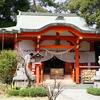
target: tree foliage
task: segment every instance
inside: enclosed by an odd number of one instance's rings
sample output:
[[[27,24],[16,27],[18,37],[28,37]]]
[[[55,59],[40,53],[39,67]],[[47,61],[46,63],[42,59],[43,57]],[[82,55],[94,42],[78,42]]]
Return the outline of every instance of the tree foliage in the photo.
[[[55,7],[56,3],[54,1],[56,0],[33,0],[31,3],[33,4],[30,6],[30,10],[33,12],[49,12],[51,11],[45,8],[48,7]]]
[[[32,6],[34,5],[30,6],[30,10],[33,12],[46,12],[44,13],[48,12],[48,10],[44,8],[42,8],[42,7],[38,5],[39,6]]]
[[[78,9],[79,11],[79,9],[81,5],[81,1],[83,0],[72,0],[68,6],[67,8],[71,10],[71,13],[75,13]]]
[[[64,1],[66,2],[60,2],[56,3],[54,12],[57,13],[61,13],[64,12],[65,13],[69,10],[67,8],[68,2]]]
[[[29,1],[27,0],[1,0],[0,3],[0,27],[4,27],[13,26],[16,24],[16,20],[15,19],[17,13],[18,15],[18,10],[25,11],[29,10],[30,6],[29,5]]]
[[[7,84],[12,82],[12,79],[14,75],[16,68],[17,63],[16,56],[17,58],[17,53],[11,50],[2,50],[4,51],[0,51],[0,80],[5,83],[7,83]]]
[[[0,0],[0,7],[2,7],[4,3],[5,0]]]
[[[66,7],[71,0],[66,0],[64,3],[63,1],[59,2],[54,2],[57,0],[32,0],[34,1],[30,3],[32,3],[31,8],[30,10],[34,12],[52,12],[52,11],[56,13],[62,13],[62,12],[66,13],[67,11],[67,7]],[[51,8],[51,9],[47,9],[50,8]],[[53,8],[53,11],[52,9]]]
[[[96,24],[97,27],[95,28],[100,28],[100,6],[99,8],[100,4],[100,0],[74,0],[68,5],[68,9],[72,10],[70,11],[72,12],[76,12],[78,9],[81,13],[80,16],[84,17],[88,25],[93,26],[91,25]]]

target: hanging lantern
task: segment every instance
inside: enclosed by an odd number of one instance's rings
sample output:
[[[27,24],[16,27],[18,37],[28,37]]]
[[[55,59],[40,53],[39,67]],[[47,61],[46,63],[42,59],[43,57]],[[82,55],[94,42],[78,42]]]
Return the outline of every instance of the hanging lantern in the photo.
[[[56,40],[56,45],[60,45],[60,39],[56,39],[55,42]]]
[[[35,62],[41,62],[41,60],[43,57],[44,56],[39,53],[36,53],[33,57],[35,60]]]

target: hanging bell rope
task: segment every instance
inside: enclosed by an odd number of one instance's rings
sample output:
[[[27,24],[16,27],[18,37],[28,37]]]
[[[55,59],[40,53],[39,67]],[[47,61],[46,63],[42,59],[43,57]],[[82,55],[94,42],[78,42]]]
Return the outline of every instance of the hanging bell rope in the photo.
[[[53,52],[45,48],[42,48],[45,50],[47,50],[45,51],[54,55],[60,55],[68,52],[72,49],[75,47],[73,47],[65,51],[61,52],[57,53],[59,52]]]

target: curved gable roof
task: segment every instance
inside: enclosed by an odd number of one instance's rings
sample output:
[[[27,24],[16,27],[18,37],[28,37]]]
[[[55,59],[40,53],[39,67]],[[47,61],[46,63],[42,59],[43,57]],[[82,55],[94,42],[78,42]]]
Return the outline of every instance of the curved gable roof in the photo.
[[[5,28],[8,33],[13,33],[12,29],[13,30],[15,30],[19,32],[17,33],[21,33],[21,31],[32,32],[38,32],[44,30],[44,29],[49,27],[52,26],[69,26],[76,29],[77,30],[83,33],[96,33],[96,30],[89,28],[84,19],[80,17],[79,17],[75,14],[61,14],[45,13],[41,13],[25,12],[19,12],[19,15],[17,17],[17,25],[13,27],[11,27]],[[60,19],[58,20],[55,19],[59,16],[63,16],[65,18],[61,20]]]

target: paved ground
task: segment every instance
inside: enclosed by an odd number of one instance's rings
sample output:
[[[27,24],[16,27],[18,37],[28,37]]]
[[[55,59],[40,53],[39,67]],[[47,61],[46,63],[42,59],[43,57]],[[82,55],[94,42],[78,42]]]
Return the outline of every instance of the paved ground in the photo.
[[[63,94],[60,94],[57,98],[56,100],[73,100],[71,98]]]
[[[57,99],[58,100],[100,100],[100,96],[94,96],[90,94],[89,95],[86,91],[86,89],[67,89],[63,91],[62,94],[59,95]]]

